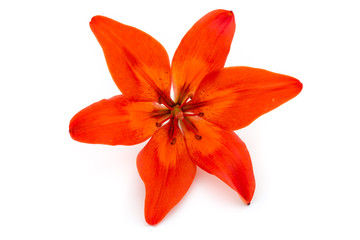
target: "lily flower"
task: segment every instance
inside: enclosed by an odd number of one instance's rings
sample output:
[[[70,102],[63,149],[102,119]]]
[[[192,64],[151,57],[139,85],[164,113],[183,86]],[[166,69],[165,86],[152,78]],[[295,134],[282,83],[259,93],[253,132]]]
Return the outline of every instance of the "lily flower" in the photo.
[[[244,203],[249,204],[253,197],[255,186],[253,169],[249,153],[245,144],[233,131],[240,129],[248,125],[260,116],[279,106],[297,95],[302,89],[302,84],[295,78],[260,69],[247,67],[224,67],[235,30],[235,19],[232,11],[215,10],[202,17],[185,35],[175,53],[171,65],[166,51],[162,45],[149,35],[133,27],[125,25],[104,16],[96,16],[91,19],[90,26],[103,50],[109,70],[115,83],[122,94],[95,103],[78,112],[70,121],[70,135],[76,141],[94,144],[121,145],[134,145],[151,139],[137,156],[137,165],[138,171],[145,185],[146,194],[145,201],[145,218],[148,224],[153,225],[159,223],[176,204],[183,198],[193,181],[198,167],[217,177],[238,193]],[[169,96],[173,86],[174,100]]]

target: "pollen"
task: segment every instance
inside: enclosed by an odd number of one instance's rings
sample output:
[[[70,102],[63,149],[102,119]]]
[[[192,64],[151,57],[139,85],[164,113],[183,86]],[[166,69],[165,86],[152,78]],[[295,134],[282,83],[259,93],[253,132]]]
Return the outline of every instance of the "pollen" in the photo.
[[[201,140],[202,138],[203,137],[199,135],[195,135],[195,139],[197,140]]]

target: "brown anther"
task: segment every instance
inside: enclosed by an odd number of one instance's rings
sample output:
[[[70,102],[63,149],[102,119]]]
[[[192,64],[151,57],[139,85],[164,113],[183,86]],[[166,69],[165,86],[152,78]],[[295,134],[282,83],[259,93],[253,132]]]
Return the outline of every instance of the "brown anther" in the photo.
[[[161,104],[162,104],[162,98],[160,96],[158,99],[158,103]]]
[[[202,138],[203,137],[199,135],[195,135],[195,139],[197,140],[201,140]]]
[[[203,117],[205,115],[203,114],[205,113],[202,112],[198,113],[198,115],[199,117]]]
[[[193,94],[189,94],[188,96],[191,100],[193,98]]]
[[[156,122],[156,127],[161,127],[162,125],[162,123]]]
[[[174,145],[176,142],[176,138],[173,138],[171,142],[171,145]]]

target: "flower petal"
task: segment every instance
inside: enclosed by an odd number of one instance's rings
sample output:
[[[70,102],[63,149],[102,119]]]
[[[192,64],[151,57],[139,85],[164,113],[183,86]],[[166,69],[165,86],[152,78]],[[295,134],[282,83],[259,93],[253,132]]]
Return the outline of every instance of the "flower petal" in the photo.
[[[174,124],[174,133],[172,137],[169,137],[169,131],[172,125],[168,124],[159,129],[140,153],[137,158],[137,166],[140,175],[145,184],[146,191],[145,208],[145,218],[148,223],[152,225],[156,224],[161,221],[172,208],[180,201],[187,191],[193,181],[196,171],[196,166],[190,159],[186,149],[184,139],[178,127]]]
[[[298,95],[302,89],[302,84],[295,78],[260,69],[247,67],[233,67],[226,68],[208,75],[200,84],[196,92],[192,101],[188,104],[187,108],[196,113],[202,112],[207,120],[223,128],[230,130],[236,130],[244,127],[248,125],[260,116],[272,110]]]
[[[175,100],[181,102],[186,95],[191,94],[195,91],[200,82],[208,73],[223,67],[230,49],[230,47],[235,30],[235,21],[233,13],[231,11],[221,10],[216,10],[207,14],[198,21],[187,33],[182,40],[174,55],[171,68],[174,83],[175,93]]]
[[[211,174],[215,175],[238,193],[243,201],[247,204],[249,204],[253,196],[255,188],[255,182],[252,165],[249,153],[244,143],[234,132],[224,130],[198,117],[192,117],[191,121],[197,129],[197,132],[191,131],[184,126],[186,144],[191,158],[199,167]]]
[[[149,35],[135,28],[125,25],[106,17],[100,16],[96,16],[91,19],[90,25],[91,29],[102,47],[107,63],[109,69],[113,79],[121,92],[129,98],[131,97],[138,100],[151,101],[158,101],[159,97],[170,99],[170,89],[171,83],[169,58],[166,51],[162,45]]]
[[[159,105],[147,102],[137,102],[126,99],[122,94],[109,99],[104,99],[89,106],[79,112],[71,119],[69,129],[72,138],[77,141],[82,142],[89,143],[113,145],[133,145],[145,141],[157,130],[156,123],[163,113],[167,113]]]

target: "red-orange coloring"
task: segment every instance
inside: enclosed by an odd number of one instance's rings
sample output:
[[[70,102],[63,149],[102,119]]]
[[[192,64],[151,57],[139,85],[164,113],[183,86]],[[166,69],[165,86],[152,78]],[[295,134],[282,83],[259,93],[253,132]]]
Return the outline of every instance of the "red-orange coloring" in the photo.
[[[214,10],[198,20],[183,38],[170,64],[168,55],[163,46],[149,35],[135,28],[125,25],[106,17],[98,16],[93,17],[90,23],[90,27],[101,46],[112,78],[122,94],[111,98],[102,100],[91,105],[78,112],[70,121],[69,130],[71,136],[74,140],[86,143],[114,145],[135,145],[152,137],[137,157],[137,168],[144,183],[146,192],[144,213],[147,223],[153,225],[159,223],[167,214],[184,196],[192,183],[198,167],[217,177],[238,193],[244,203],[250,204],[255,190],[255,180],[250,156],[245,144],[233,131],[245,127],[259,117],[284,103],[299,94],[303,86],[296,78],[260,69],[247,67],[224,67],[235,30],[235,20],[233,12],[224,10]],[[175,96],[174,101],[169,95],[173,85]]]

